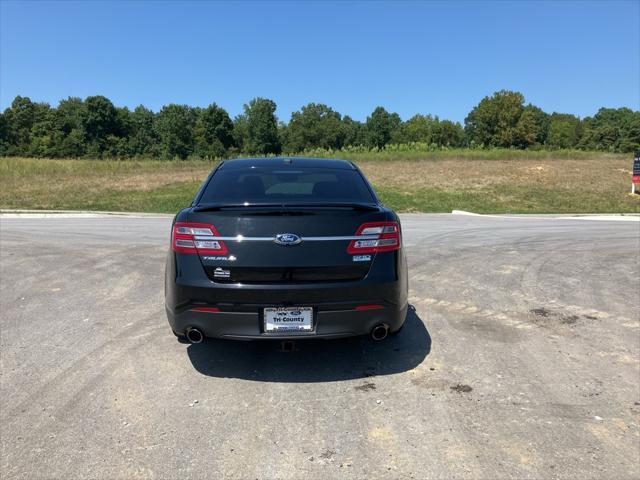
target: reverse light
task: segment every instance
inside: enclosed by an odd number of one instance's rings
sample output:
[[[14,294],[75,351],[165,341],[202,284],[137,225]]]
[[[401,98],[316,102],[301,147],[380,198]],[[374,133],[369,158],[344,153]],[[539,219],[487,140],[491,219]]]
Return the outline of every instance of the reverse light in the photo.
[[[398,222],[369,222],[361,225],[356,232],[356,236],[374,236],[378,238],[352,240],[347,249],[348,254],[374,253],[397,250],[401,247],[400,231]]]
[[[228,249],[222,240],[217,240],[210,238],[219,236],[218,232],[213,225],[203,223],[183,222],[176,222],[173,227],[172,236],[172,249],[176,252],[192,254],[198,253],[203,254],[215,254],[224,255],[228,253]]]

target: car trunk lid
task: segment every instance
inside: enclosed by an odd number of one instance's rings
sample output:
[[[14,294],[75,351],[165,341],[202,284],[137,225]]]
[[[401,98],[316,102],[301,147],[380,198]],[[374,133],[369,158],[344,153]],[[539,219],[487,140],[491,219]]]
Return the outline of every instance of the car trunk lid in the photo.
[[[348,247],[359,228],[363,223],[387,220],[387,212],[382,208],[370,206],[316,206],[265,206],[196,208],[189,214],[189,221],[212,225],[226,248],[225,254],[199,253],[204,269],[213,281],[223,283],[297,283],[350,281],[365,278],[376,254],[355,255],[347,252]]]

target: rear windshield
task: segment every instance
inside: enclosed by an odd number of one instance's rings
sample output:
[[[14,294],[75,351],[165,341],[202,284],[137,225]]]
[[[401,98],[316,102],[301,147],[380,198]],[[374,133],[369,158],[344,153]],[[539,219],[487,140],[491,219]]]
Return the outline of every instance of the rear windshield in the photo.
[[[319,169],[253,168],[245,169],[218,170],[206,187],[200,200],[200,204],[217,203],[269,203],[273,202],[296,203],[337,202],[374,203],[374,199],[360,173],[354,170],[318,168]]]

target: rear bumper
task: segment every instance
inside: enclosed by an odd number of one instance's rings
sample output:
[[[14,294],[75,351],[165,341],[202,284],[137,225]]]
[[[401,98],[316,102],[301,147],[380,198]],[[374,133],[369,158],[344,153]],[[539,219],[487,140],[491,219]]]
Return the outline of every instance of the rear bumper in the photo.
[[[165,282],[165,303],[168,320],[174,332],[181,335],[189,328],[198,328],[208,337],[244,339],[331,338],[369,334],[375,325],[386,323],[392,333],[403,326],[406,314],[408,285],[406,271],[406,261],[400,252],[389,252],[376,259],[366,278],[356,281],[312,284],[305,283],[287,284],[222,284],[211,281],[205,274],[199,259],[194,255],[182,255],[178,268],[175,255],[168,255]],[[313,307],[314,311],[314,332],[296,333],[265,333],[263,327],[263,308],[281,306]],[[355,310],[359,305],[381,304],[382,308],[367,310]],[[220,310],[215,312],[193,311],[198,306],[214,307]]]
[[[407,305],[397,309],[388,307],[372,310],[324,310],[322,306],[314,308],[314,332],[266,333],[263,330],[262,308],[256,308],[252,305],[251,311],[233,311],[207,312],[188,310],[178,313],[172,312],[167,307],[167,316],[172,329],[178,334],[183,334],[189,328],[198,328],[206,337],[223,338],[243,340],[270,339],[334,338],[346,337],[369,334],[376,325],[387,324],[392,332],[399,330],[405,321]]]

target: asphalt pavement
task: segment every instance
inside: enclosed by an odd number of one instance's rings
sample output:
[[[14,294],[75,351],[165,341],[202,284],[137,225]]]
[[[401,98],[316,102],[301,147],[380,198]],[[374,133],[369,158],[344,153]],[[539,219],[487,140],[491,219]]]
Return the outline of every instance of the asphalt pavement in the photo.
[[[163,305],[163,268],[169,240],[170,216],[82,216],[0,218],[0,423],[1,445],[0,478],[433,478],[640,478],[640,222],[562,218],[408,214],[402,217],[410,278],[410,312],[404,330],[396,337],[377,343],[367,338],[297,342],[293,352],[281,351],[279,342],[208,341],[197,346],[179,343],[168,328]]]

